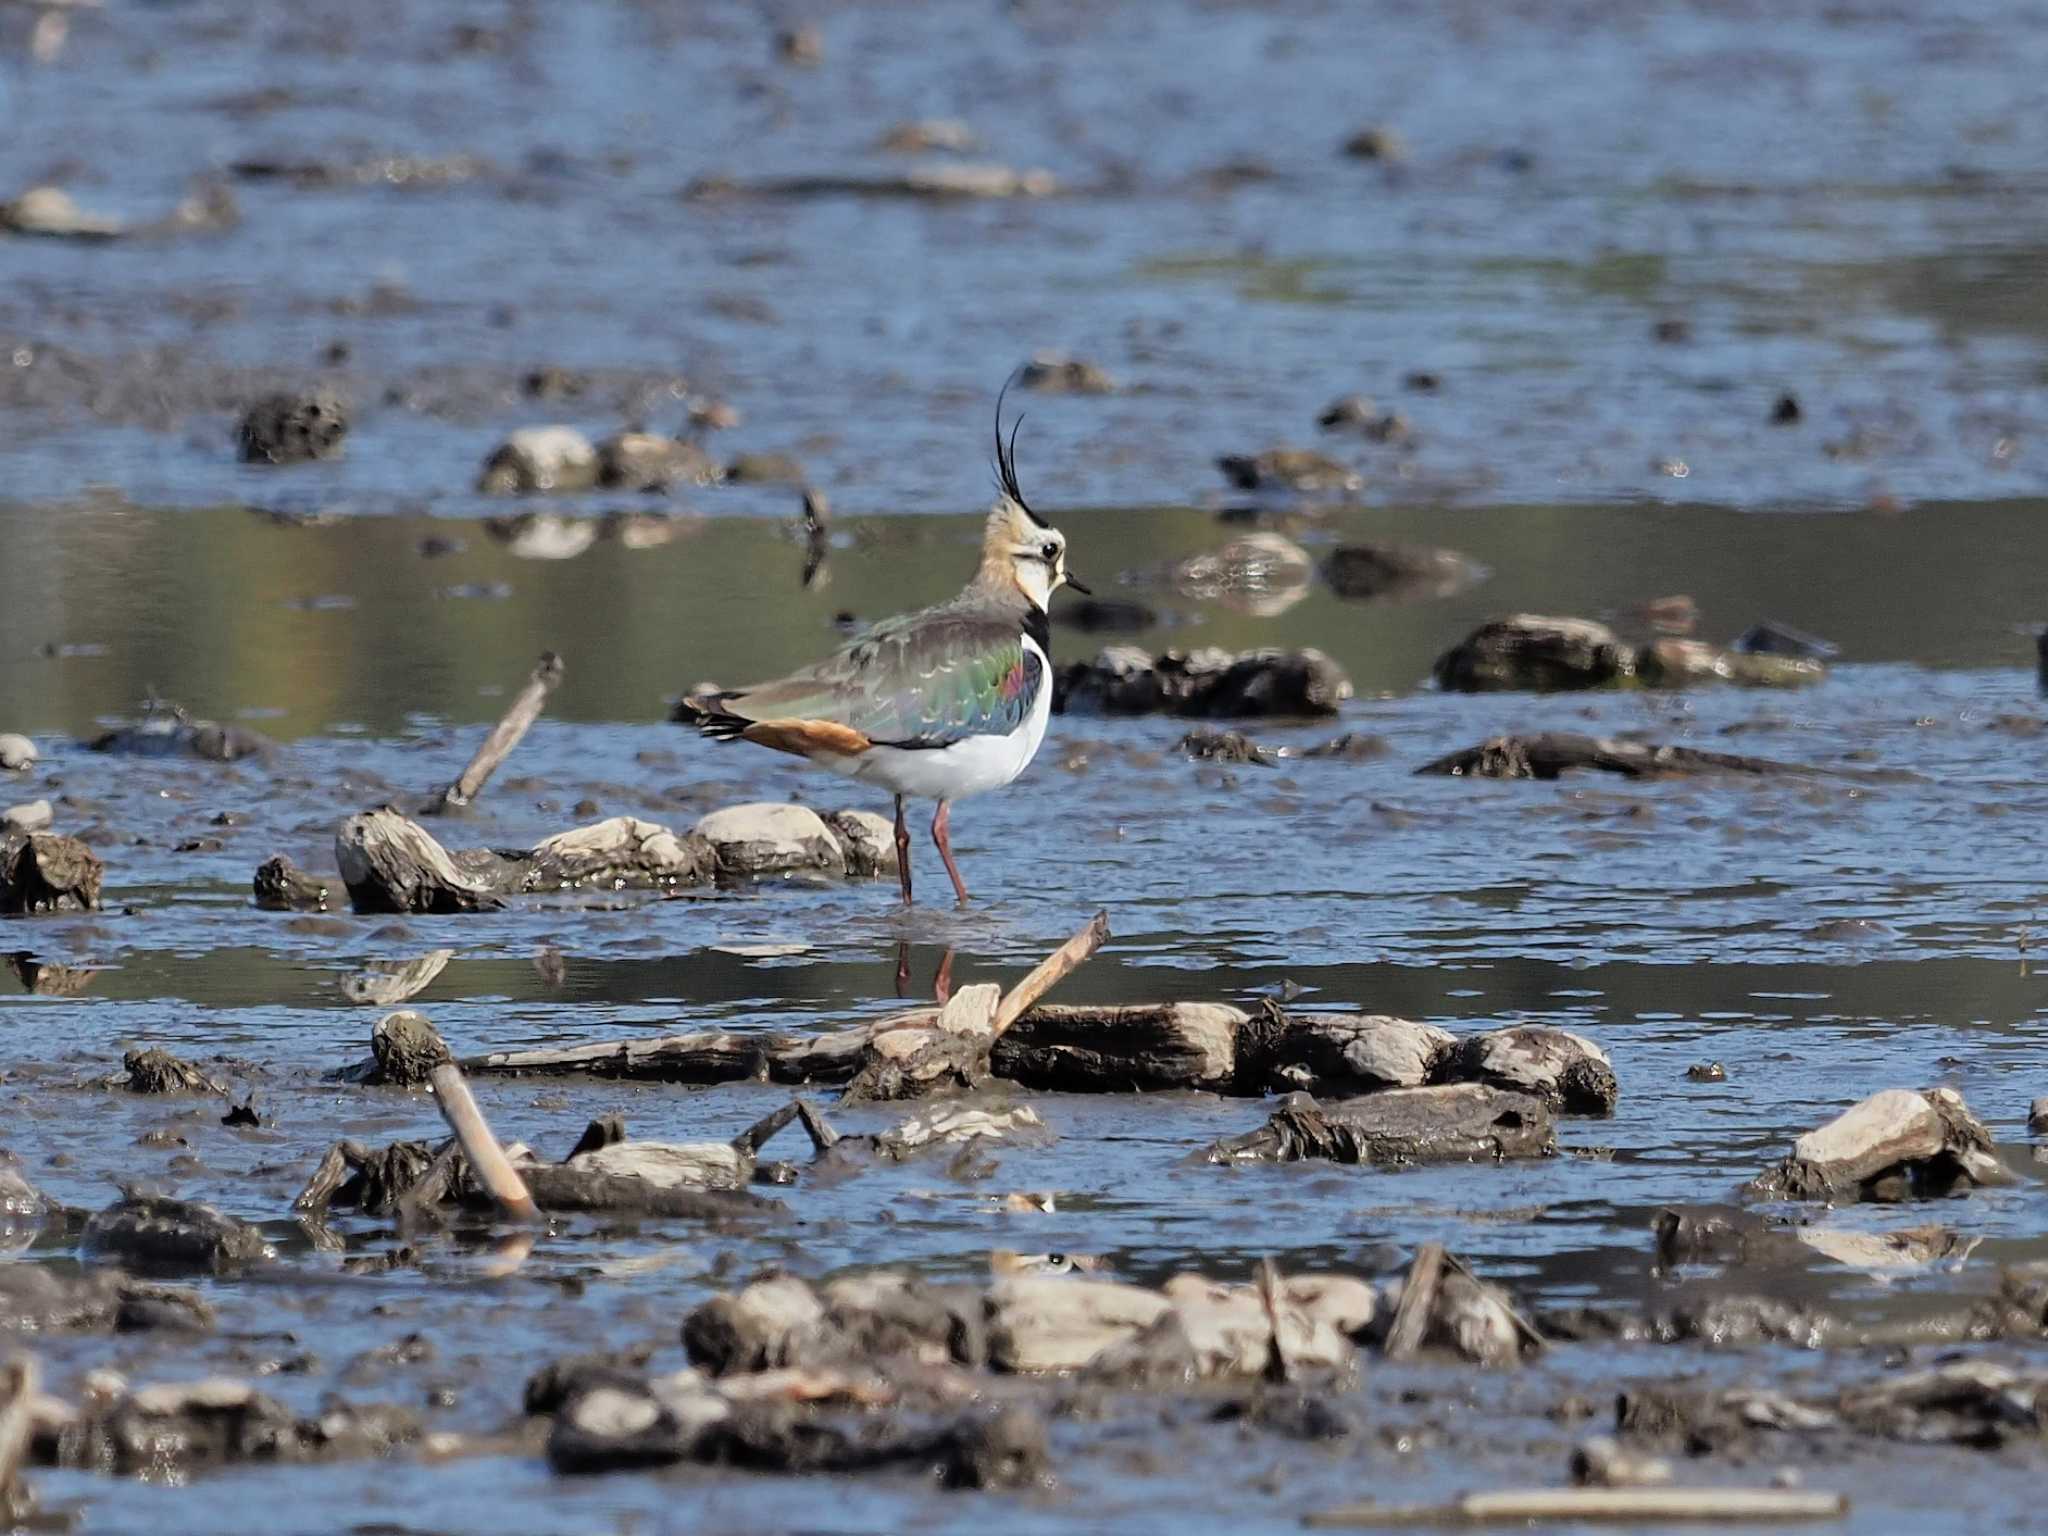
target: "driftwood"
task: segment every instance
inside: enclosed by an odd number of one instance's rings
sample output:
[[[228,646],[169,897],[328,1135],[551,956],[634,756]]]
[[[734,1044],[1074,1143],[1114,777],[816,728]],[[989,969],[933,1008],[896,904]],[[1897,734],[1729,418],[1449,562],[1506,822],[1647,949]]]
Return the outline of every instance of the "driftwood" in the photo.
[[[622,816],[550,837],[529,850],[450,852],[417,823],[388,806],[349,817],[336,836],[336,859],[356,911],[449,913],[487,910],[512,895],[580,888],[617,889],[663,889],[700,884],[711,878],[714,862],[710,846],[700,838],[678,835],[660,825]]]
[[[544,651],[526,683],[460,775],[423,808],[429,814],[443,814],[472,804],[501,764],[518,745],[545,707],[548,698],[563,676],[563,664],[555,652]]]
[[[508,1217],[521,1222],[537,1221],[540,1214],[531,1193],[488,1127],[458,1067],[449,1061],[434,1068],[428,1077],[444,1117],[454,1135],[472,1171]]]
[[[1503,779],[1554,780],[1567,771],[1592,770],[1612,772],[1632,779],[1714,775],[1752,777],[1782,776],[1816,777],[1828,771],[1815,766],[1691,748],[1564,732],[1546,732],[1533,735],[1501,735],[1432,761],[1415,770],[1416,774]]]
[[[81,840],[64,835],[0,830],[0,915],[14,915],[93,911],[99,908],[104,865]]]
[[[1935,1088],[1917,1092],[1892,1088],[1871,1096],[1820,1128],[1799,1137],[1789,1158],[1751,1183],[1750,1192],[1764,1197],[1809,1200],[1895,1200],[1939,1196],[1978,1185],[2011,1182],[1997,1158],[1991,1133],[1952,1089]]]
[[[1544,1349],[1544,1339],[1501,1290],[1478,1279],[1465,1264],[1436,1242],[1422,1244],[1404,1279],[1382,1346],[1388,1359],[1407,1359],[1432,1346],[1450,1348],[1469,1361],[1490,1366],[1513,1364]]]
[[[1554,1123],[1547,1107],[1539,1099],[1474,1084],[1392,1090],[1326,1108],[1307,1094],[1290,1094],[1262,1128],[1214,1143],[1207,1156],[1213,1162],[1325,1160],[1349,1164],[1398,1165],[1429,1162],[1494,1160],[1551,1155],[1555,1149]]]
[[[750,1079],[795,1085],[845,1083],[864,1072],[881,1097],[901,1097],[945,1084],[976,1086],[995,1080],[1053,1092],[1119,1092],[1188,1089],[1247,1096],[1300,1089],[1333,1099],[1400,1088],[1474,1081],[1533,1095],[1566,1114],[1610,1114],[1619,1090],[1605,1052],[1581,1036],[1547,1027],[1519,1026],[1461,1039],[1434,1025],[1369,1014],[1291,1014],[1270,1006],[1256,1016],[1226,1004],[1180,1003],[1114,1006],[1038,1004],[1020,1013],[991,1043],[977,1031],[947,1025],[945,1009],[917,1009],[851,1028],[822,1033],[701,1031],[571,1046],[492,1052],[462,1062],[471,1074],[579,1074],[703,1085]]]

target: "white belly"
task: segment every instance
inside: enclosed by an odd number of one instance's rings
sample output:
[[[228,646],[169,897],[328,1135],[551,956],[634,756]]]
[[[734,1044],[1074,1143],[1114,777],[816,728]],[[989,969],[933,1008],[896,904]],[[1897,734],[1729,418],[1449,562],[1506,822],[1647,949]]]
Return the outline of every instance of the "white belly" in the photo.
[[[1019,729],[1007,736],[976,736],[943,748],[914,750],[877,746],[859,755],[818,761],[844,775],[914,798],[958,799],[996,789],[1013,781],[1035,756],[1043,740],[1050,716],[1053,686],[1050,660],[1028,635],[1022,644],[1041,661],[1043,681],[1031,711]]]

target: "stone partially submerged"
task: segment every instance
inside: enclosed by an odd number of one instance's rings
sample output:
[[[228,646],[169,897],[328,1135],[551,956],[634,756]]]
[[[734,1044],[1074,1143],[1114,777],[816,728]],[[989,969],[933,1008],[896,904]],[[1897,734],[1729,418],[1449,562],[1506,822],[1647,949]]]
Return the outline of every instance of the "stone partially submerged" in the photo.
[[[1818,767],[1687,747],[1565,732],[1546,732],[1529,735],[1501,735],[1427,763],[1416,774],[1499,779],[1555,780],[1566,772],[1586,770],[1610,772],[1631,779],[1715,776],[1748,777],[1817,777],[1826,771]]]
[[[1216,1142],[1207,1155],[1215,1163],[1325,1161],[1357,1165],[1394,1166],[1437,1162],[1490,1161],[1551,1155],[1556,1150],[1553,1115],[1539,1099],[1478,1084],[1458,1084],[1386,1091],[1325,1107],[1305,1093],[1290,1094],[1262,1128]]]
[[[1752,1182],[1751,1192],[1762,1197],[1839,1202],[1897,1200],[1940,1197],[1982,1185],[2011,1182],[1989,1131],[1954,1090],[1940,1087],[1920,1091],[1888,1089],[1868,1097],[1825,1125],[1798,1137],[1790,1157]]]
[[[1558,691],[1625,687],[1675,688],[1714,681],[1761,687],[1799,686],[1823,679],[1827,668],[1818,661],[1768,654],[1748,654],[1689,639],[1660,638],[1640,646],[1622,639],[1606,624],[1581,618],[1518,614],[1487,621],[1437,659],[1433,672],[1439,687],[1451,692]]]
[[[1091,660],[1070,663],[1055,672],[1055,712],[1130,715],[1158,713],[1190,718],[1280,717],[1303,718],[1332,716],[1353,693],[1353,685],[1341,667],[1322,651],[1312,648],[1290,651],[1265,649],[1236,654],[1213,648],[1168,651],[1155,656],[1133,647],[1110,647]]]

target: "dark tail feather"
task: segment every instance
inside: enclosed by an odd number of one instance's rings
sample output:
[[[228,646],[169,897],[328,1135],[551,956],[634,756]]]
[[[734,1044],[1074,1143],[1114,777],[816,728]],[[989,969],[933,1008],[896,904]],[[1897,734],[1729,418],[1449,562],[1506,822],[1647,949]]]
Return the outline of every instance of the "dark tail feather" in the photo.
[[[738,739],[753,721],[724,709],[724,702],[732,695],[710,694],[680,700],[674,707],[670,717],[673,722],[693,726],[708,738],[721,741]]]

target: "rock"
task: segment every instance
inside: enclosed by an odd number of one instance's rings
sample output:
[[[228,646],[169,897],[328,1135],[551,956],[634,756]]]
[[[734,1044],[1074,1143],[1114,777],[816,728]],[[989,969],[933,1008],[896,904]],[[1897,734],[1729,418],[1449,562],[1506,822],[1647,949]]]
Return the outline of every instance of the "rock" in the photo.
[[[1392,1090],[1369,1095],[1326,1108],[1304,1092],[1289,1094],[1263,1128],[1215,1143],[1207,1154],[1211,1162],[1328,1160],[1341,1163],[1387,1165],[1547,1156],[1555,1151],[1554,1126],[1548,1107],[1535,1098],[1473,1083]]]
[[[240,461],[251,464],[288,465],[338,456],[350,426],[348,409],[333,391],[321,390],[303,394],[277,393],[251,404],[236,429]]]
[[[713,1297],[690,1312],[682,1324],[682,1341],[692,1364],[718,1377],[804,1363],[829,1334],[824,1303],[809,1283],[789,1275],[754,1282],[738,1291]]]
[[[1338,431],[1355,432],[1377,443],[1403,442],[1413,434],[1407,418],[1398,412],[1381,412],[1373,401],[1363,395],[1351,394],[1333,401],[1317,418],[1318,427],[1327,432]]]
[[[803,67],[814,67],[823,61],[825,49],[822,31],[815,25],[806,24],[778,31],[775,43],[776,55],[785,63]]]
[[[1401,136],[1394,130],[1381,126],[1371,126],[1360,130],[1347,139],[1343,146],[1343,153],[1351,157],[1388,164],[1397,164],[1407,159],[1407,148]]]
[[[1052,394],[1109,394],[1116,390],[1116,384],[1107,372],[1091,362],[1049,353],[1039,353],[1019,369],[1017,380],[1020,387],[1036,392]]]
[[[801,465],[791,456],[775,453],[745,453],[737,456],[728,463],[722,477],[729,482],[803,485],[807,478]]]
[[[972,128],[962,119],[928,118],[896,124],[886,131],[877,145],[884,152],[909,154],[942,151],[961,153],[973,152],[979,145]]]
[[[1839,653],[1839,647],[1833,643],[1802,630],[1774,621],[1765,621],[1752,626],[1733,642],[1732,649],[1737,652],[1755,655],[1773,655],[1820,661],[1830,660]]]
[[[2030,1103],[2028,1125],[2029,1131],[2036,1135],[2048,1134],[2048,1097],[2037,1097]]]
[[[726,177],[701,178],[685,189],[685,197],[692,200],[744,197],[807,199],[825,197],[874,197],[940,201],[975,198],[1043,197],[1060,191],[1059,181],[1044,169],[1017,170],[1000,164],[964,164],[919,165],[901,174],[876,176],[822,173],[743,180]]]
[[[1251,455],[1226,455],[1218,458],[1217,465],[1231,485],[1244,490],[1280,490],[1305,493],[1333,491],[1354,492],[1363,487],[1363,477],[1348,467],[1316,451],[1282,446]]]
[[[98,910],[105,867],[85,844],[76,838],[48,833],[25,833],[0,828],[0,914],[27,915]]]
[[[1605,625],[1588,620],[1521,614],[1487,622],[1439,658],[1433,671],[1438,685],[1447,691],[1464,692],[1579,689],[1612,686],[1634,678],[1635,653]]]
[[[1389,1089],[1416,1088],[1440,1079],[1452,1067],[1459,1042],[1439,1026],[1380,1015],[1287,1013],[1271,1007],[1264,1015],[1249,1018],[1238,1034],[1237,1089],[1242,1092],[1297,1091],[1342,1099]]]
[[[999,1280],[988,1295],[990,1362],[999,1370],[1034,1373],[1073,1371],[1088,1367],[1101,1353],[1129,1343],[1172,1311],[1172,1304],[1162,1293],[1124,1282],[1064,1277],[1017,1276]]]
[[[1826,771],[1807,765],[1692,748],[1548,731],[1534,736],[1498,736],[1425,764],[1416,770],[1417,774],[1504,779],[1554,780],[1570,770],[1599,770],[1637,779],[1711,775],[1819,777]]]
[[[1997,1156],[1991,1134],[1952,1089],[1938,1088],[1921,1091],[1887,1089],[1860,1102],[1826,1125],[1800,1136],[1786,1161],[1752,1182],[1751,1192],[1769,1198],[1840,1201],[1933,1198],[1978,1185],[2011,1182]]]
[[[1698,640],[1665,637],[1654,640],[1637,653],[1636,673],[1643,686],[1655,688],[1677,688],[1704,682],[1726,682],[1755,687],[1798,687],[1825,679],[1826,665],[1816,660],[1771,653],[1746,654],[1722,649]]]
[[[1803,419],[1803,411],[1795,395],[1787,392],[1780,394],[1774,402],[1769,419],[1773,425],[1783,426],[1796,424]]]
[[[1484,567],[1455,551],[1440,548],[1386,544],[1355,544],[1339,546],[1326,557],[1321,568],[1325,579],[1337,596],[1353,600],[1409,600],[1444,597],[1475,583],[1485,576]]]
[[[1197,760],[1275,766],[1280,760],[1280,753],[1263,747],[1241,732],[1229,731],[1198,730],[1183,736],[1173,749]]]
[[[856,877],[893,876],[898,872],[899,863],[893,824],[889,818],[868,811],[845,809],[827,813],[823,819],[839,842],[845,857],[847,874]]]
[[[25,834],[46,830],[53,823],[53,812],[51,804],[46,798],[9,807],[0,812],[0,833],[11,831]]]
[[[1460,1042],[1456,1071],[1460,1078],[1535,1096],[1564,1113],[1602,1116],[1611,1115],[1618,1100],[1618,1083],[1609,1057],[1597,1044],[1577,1034],[1547,1026],[1513,1026],[1470,1037]]]
[[[1301,749],[1296,755],[1304,759],[1327,758],[1352,762],[1372,761],[1388,756],[1392,749],[1386,738],[1366,733],[1347,732]]]
[[[54,186],[39,186],[27,190],[18,197],[0,206],[0,230],[17,235],[96,242],[115,239],[128,231],[120,219],[83,212],[68,192]]]
[[[660,491],[674,484],[711,485],[721,477],[721,471],[708,453],[694,443],[651,433],[627,432],[606,439],[597,445],[597,482],[603,486],[638,491]]]
[[[1612,1436],[1596,1434],[1575,1447],[1569,1462],[1569,1473],[1574,1486],[1619,1488],[1658,1486],[1670,1483],[1674,1477],[1670,1463],[1661,1458],[1627,1450]]]
[[[111,729],[86,743],[89,751],[149,757],[184,755],[217,762],[230,762],[252,757],[268,757],[276,751],[275,744],[257,732],[191,718],[181,706],[153,701],[140,722]]]
[[[819,815],[806,807],[783,803],[755,803],[724,808],[704,816],[693,830],[712,845],[721,876],[742,877],[807,870],[836,875],[847,873],[847,857],[837,838]]]
[[[275,855],[259,866],[252,880],[253,896],[256,907],[273,911],[325,912],[329,910],[330,892],[325,881],[300,869],[286,856]]]
[[[221,1273],[276,1256],[257,1228],[230,1217],[210,1205],[155,1196],[131,1195],[91,1216],[80,1238],[81,1251],[96,1261],[152,1272],[195,1271]]]
[[[226,1088],[206,1075],[202,1070],[160,1048],[126,1052],[123,1073],[112,1081],[129,1092],[144,1095],[158,1095],[187,1093],[226,1094]]]
[[[1058,712],[1121,714],[1163,713],[1200,718],[1268,716],[1301,717],[1333,715],[1352,694],[1352,684],[1339,666],[1320,650],[1258,650],[1236,655],[1211,647],[1189,652],[1170,650],[1155,658],[1131,647],[1112,647],[1091,661],[1072,663],[1056,672],[1054,708]]]
[[[1717,1061],[1703,1062],[1688,1065],[1685,1075],[1688,1081],[1699,1083],[1725,1083],[1729,1077],[1723,1064]]]
[[[38,759],[37,749],[31,739],[23,735],[12,733],[0,733],[0,771],[15,772],[25,772],[34,767]]]
[[[554,425],[518,429],[489,456],[480,475],[476,490],[485,494],[559,493],[586,490],[597,484],[598,464],[596,452],[586,437],[572,426]]]

